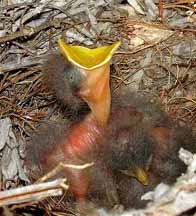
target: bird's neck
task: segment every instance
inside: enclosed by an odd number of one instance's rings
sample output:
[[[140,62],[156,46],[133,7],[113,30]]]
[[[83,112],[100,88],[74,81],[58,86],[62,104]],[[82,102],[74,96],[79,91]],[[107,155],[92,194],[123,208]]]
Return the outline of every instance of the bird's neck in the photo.
[[[100,143],[105,131],[103,127],[96,123],[98,122],[89,115],[88,114],[84,120],[78,123],[73,125],[68,136],[66,140],[66,148],[63,150],[66,152],[68,159],[71,155],[72,160],[74,158],[80,158],[85,157],[96,148],[97,144]]]
[[[110,99],[107,98],[110,98],[110,95],[106,95],[104,99],[103,99],[97,104],[92,105],[94,106],[93,108],[93,112],[89,113],[87,117],[85,118],[90,118],[95,120],[99,126],[106,127],[110,113]]]
[[[95,119],[100,126],[105,127],[107,124],[110,113],[111,103],[111,96],[109,78],[110,80],[110,66],[109,64],[105,64],[105,65],[92,71],[88,71],[88,73],[94,73],[101,78],[97,79],[96,76],[92,76],[92,79],[89,79],[89,83],[87,83],[86,87],[92,90],[87,94],[88,96],[88,100],[86,100],[92,112],[88,115],[88,119],[89,118]]]

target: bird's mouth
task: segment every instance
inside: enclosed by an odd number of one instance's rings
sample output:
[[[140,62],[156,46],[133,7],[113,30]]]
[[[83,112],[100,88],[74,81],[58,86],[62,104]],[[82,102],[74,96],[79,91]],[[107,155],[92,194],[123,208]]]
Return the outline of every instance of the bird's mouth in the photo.
[[[106,125],[109,116],[111,99],[109,82],[110,74],[110,61],[114,53],[118,48],[120,46],[120,42],[117,42],[111,45],[92,49],[80,46],[73,46],[67,45],[61,38],[58,42],[61,51],[64,56],[73,64],[79,67],[81,72],[84,76],[84,80],[83,80],[77,93],[84,101],[86,101],[92,111],[91,114],[97,121],[99,124]]]
[[[74,46],[66,44],[63,40],[64,39],[58,39],[58,44],[63,55],[72,63],[80,68],[82,68],[88,70],[92,70],[100,67],[108,63],[111,59],[113,55],[120,45],[122,43],[118,42],[117,42],[111,45],[104,46],[92,49],[86,47],[80,46]]]

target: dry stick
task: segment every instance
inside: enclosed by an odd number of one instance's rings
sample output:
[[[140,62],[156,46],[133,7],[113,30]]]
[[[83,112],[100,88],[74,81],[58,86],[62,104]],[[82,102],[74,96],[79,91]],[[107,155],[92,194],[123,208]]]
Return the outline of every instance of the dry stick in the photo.
[[[42,182],[56,175],[57,173],[66,168],[75,169],[79,170],[87,168],[93,165],[95,163],[89,163],[82,165],[78,165],[66,164],[62,162],[60,162],[53,170],[48,173],[38,180],[35,184],[14,189],[8,190],[1,192],[0,193],[0,206],[2,206],[14,204],[18,204],[38,201],[51,196],[59,196],[63,194],[63,189],[67,191],[69,187],[66,183],[65,185],[66,179],[58,179],[50,182],[46,182],[44,183]]]
[[[43,64],[44,60],[40,57],[36,57],[34,58],[30,58],[23,60],[23,62],[18,63],[14,61],[15,62],[11,62],[6,64],[0,64],[0,74],[1,74],[15,70],[16,70],[29,67],[31,66]]]
[[[159,16],[162,21],[163,19],[163,0],[159,0]]]
[[[179,100],[180,100],[180,99],[192,102],[194,104],[196,104],[196,100],[192,99],[193,98],[183,97],[173,97],[175,98],[171,98],[167,103],[168,104],[172,102],[170,101]]]
[[[43,24],[39,26],[34,28],[32,27],[27,27],[25,28],[20,31],[10,34],[6,36],[0,37],[0,43],[3,43],[14,40],[21,37],[28,36],[32,36],[32,35],[48,28],[53,26],[54,27],[60,27],[61,21],[62,20],[53,20],[55,21],[51,21]]]
[[[166,8],[175,7],[176,5],[187,4],[187,3],[194,4],[192,3],[196,2],[196,0],[182,0],[180,1],[176,1],[172,3],[163,4],[165,5],[162,7]]]
[[[25,203],[34,201],[38,201],[50,196],[59,196],[63,194],[63,190],[61,189],[68,189],[68,185],[65,184],[66,180],[64,179],[58,179],[50,182],[42,183],[26,186],[19,188],[8,190],[1,192],[0,193],[0,206],[2,206],[14,204]]]
[[[167,40],[175,34],[174,32],[172,33],[166,38],[162,40],[146,45],[143,45],[138,48],[134,49],[136,50],[130,51],[119,51],[115,53],[115,55],[122,54],[128,55],[130,54],[134,54],[140,51],[144,50],[148,48],[150,48],[154,46],[162,43],[162,42]]]

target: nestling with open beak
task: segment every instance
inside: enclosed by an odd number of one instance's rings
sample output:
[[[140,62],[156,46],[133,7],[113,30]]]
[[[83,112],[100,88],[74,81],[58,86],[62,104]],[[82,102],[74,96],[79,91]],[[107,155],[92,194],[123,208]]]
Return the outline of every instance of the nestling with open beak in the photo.
[[[148,100],[129,92],[124,96],[119,94],[112,96],[112,108],[111,105],[111,96],[109,83],[110,67],[110,60],[114,52],[118,47],[120,43],[94,49],[89,49],[84,47],[67,45],[60,39],[59,44],[62,54],[55,54],[50,56],[43,73],[48,86],[54,93],[59,101],[73,110],[76,115],[70,122],[50,123],[46,125],[33,137],[28,149],[27,154],[28,163],[31,168],[35,165],[39,166],[44,173],[52,169],[61,161],[78,165],[94,161],[94,166],[88,169],[78,171],[69,169],[64,171],[64,175],[68,178],[70,185],[70,189],[76,197],[78,203],[82,203],[86,200],[88,192],[96,192],[94,182],[99,178],[100,184],[104,185],[108,197],[115,205],[118,201],[128,208],[141,207],[144,203],[140,200],[140,196],[146,191],[153,188],[157,184],[162,181],[168,183],[173,182],[177,176],[181,174],[185,168],[178,158],[178,151],[181,146],[194,151],[195,146],[192,138],[189,146],[188,144],[190,140],[184,140],[183,133],[188,130],[177,127],[157,106],[150,104]],[[85,102],[89,105],[89,112],[86,107]],[[193,138],[192,131],[189,136]],[[131,176],[128,179],[125,175]],[[121,183],[118,189],[118,182]]]
[[[58,124],[49,124],[46,126],[37,134],[32,138],[32,142],[27,149],[27,163],[31,168],[33,163],[39,165],[44,172],[48,171],[55,167],[60,162],[69,163],[78,165],[93,161],[95,160],[95,156],[99,151],[99,147],[103,142],[105,131],[109,117],[111,100],[109,84],[110,66],[110,60],[113,54],[120,44],[119,42],[112,45],[95,49],[89,49],[76,46],[71,48],[67,55],[67,59],[64,60],[70,63],[65,66],[68,82],[70,84],[64,87],[72,88],[76,91],[73,93],[83,99],[88,105],[91,111],[80,121],[74,122],[67,124],[62,123]],[[78,202],[82,203],[86,198],[90,179],[88,174],[89,170],[80,170],[66,169],[65,174],[70,184],[70,189],[75,196]],[[76,71],[79,75],[79,79],[75,80],[72,80]],[[67,45],[62,46],[63,41],[59,40],[60,47],[67,46],[67,51],[71,47]],[[59,99],[63,100],[62,94],[58,92],[56,94]],[[76,49],[77,55],[71,50]],[[49,76],[45,78],[51,81]],[[66,54],[66,49],[62,52]],[[77,52],[78,48],[81,52]],[[75,87],[75,82],[77,83],[76,88]],[[58,88],[54,87],[54,91]],[[74,60],[74,65],[71,64]],[[80,105],[80,100],[77,100]],[[51,75],[49,70],[48,74]],[[81,62],[81,58],[84,60]]]

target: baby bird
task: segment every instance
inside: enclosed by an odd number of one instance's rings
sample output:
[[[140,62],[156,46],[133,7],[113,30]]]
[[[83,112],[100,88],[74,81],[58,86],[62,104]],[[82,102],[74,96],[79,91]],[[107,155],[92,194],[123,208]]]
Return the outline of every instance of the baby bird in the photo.
[[[120,203],[127,208],[137,208],[145,206],[145,202],[139,198],[146,192],[152,189],[160,182],[173,183],[180,174],[185,171],[185,167],[178,157],[178,152],[181,146],[194,152],[195,148],[195,139],[191,130],[192,129],[182,128],[170,120],[170,118],[161,110],[159,105],[151,104],[149,99],[132,92],[120,93],[112,95],[112,103],[110,108],[109,64],[98,65],[99,67],[87,70],[83,68],[82,59],[76,60],[70,59],[69,53],[64,54],[54,53],[49,57],[43,70],[44,80],[50,90],[52,90],[58,101],[64,105],[71,113],[69,117],[70,121],[51,122],[42,126],[38,133],[34,135],[27,149],[27,163],[31,170],[40,168],[41,171],[37,177],[53,168],[60,162],[82,164],[93,161],[94,165],[87,169],[78,171],[74,170],[66,170],[62,173],[67,177],[70,184],[70,189],[77,199],[77,202],[84,203],[88,198],[103,206],[108,199],[112,205]],[[77,48],[73,47],[74,53],[77,57],[77,52]],[[67,50],[72,51],[72,47],[68,46]],[[107,193],[107,200],[103,199]]]

